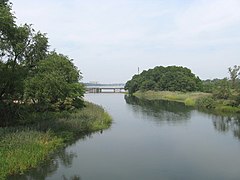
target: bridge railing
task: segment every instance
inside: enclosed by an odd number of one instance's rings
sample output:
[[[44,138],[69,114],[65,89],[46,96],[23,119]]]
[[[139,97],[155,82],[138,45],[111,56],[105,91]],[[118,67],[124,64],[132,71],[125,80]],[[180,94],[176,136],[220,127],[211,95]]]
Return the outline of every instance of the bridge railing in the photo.
[[[124,88],[122,87],[86,87],[86,92],[89,93],[121,93],[126,92]]]

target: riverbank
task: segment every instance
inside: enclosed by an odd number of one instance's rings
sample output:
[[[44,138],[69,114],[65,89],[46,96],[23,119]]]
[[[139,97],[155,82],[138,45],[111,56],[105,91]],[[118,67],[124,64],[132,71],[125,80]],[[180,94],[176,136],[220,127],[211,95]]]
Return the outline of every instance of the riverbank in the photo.
[[[198,99],[211,96],[212,95],[208,93],[196,92],[190,92],[186,93],[182,92],[161,91],[151,91],[141,92],[139,91],[133,94],[133,95],[139,98],[141,98],[151,100],[167,100],[172,101],[181,102],[188,106],[196,106],[196,103],[197,99]]]
[[[35,122],[28,126],[16,127],[0,128],[0,179],[5,179],[8,175],[22,173],[28,169],[35,167],[41,162],[48,158],[51,153],[65,146],[76,139],[97,131],[109,128],[112,121],[111,117],[106,113],[102,107],[90,103],[86,103],[86,107],[71,113],[67,112],[55,113],[33,114],[31,115]]]
[[[198,108],[209,109],[216,112],[229,113],[240,113],[240,107],[236,107],[232,106],[231,105],[232,102],[230,100],[214,99],[211,93],[195,92],[186,92],[188,93],[180,92],[160,91],[151,91],[141,92],[139,91],[133,94],[133,95],[139,98],[141,98],[151,100],[166,100],[180,102],[184,103],[185,105],[194,107]]]

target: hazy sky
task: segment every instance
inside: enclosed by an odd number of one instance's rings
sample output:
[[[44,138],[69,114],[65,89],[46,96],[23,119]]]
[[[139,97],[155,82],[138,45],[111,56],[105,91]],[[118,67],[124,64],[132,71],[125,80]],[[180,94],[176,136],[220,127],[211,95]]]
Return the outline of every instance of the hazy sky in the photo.
[[[10,0],[13,4],[13,9],[16,14],[18,24],[26,23],[32,24],[35,29],[47,34],[52,49],[69,56],[80,70],[83,74],[83,82],[96,81],[103,83],[124,82],[130,79],[136,73],[139,66],[140,71],[158,66],[179,65],[189,68],[202,79],[213,78],[222,78],[228,76],[228,67],[235,65],[240,65],[240,0],[40,0]]]

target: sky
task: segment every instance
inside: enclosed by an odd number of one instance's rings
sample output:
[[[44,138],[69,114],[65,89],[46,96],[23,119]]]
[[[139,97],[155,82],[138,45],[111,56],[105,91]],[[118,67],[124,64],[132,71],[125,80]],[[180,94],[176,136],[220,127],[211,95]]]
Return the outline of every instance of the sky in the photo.
[[[202,79],[211,79],[228,77],[228,68],[236,65],[240,65],[240,0],[69,0],[10,0],[13,4],[13,10],[17,19],[17,24],[33,24],[33,28],[47,34],[51,47],[50,49],[69,56],[82,73],[83,77],[83,82],[88,82],[95,81],[101,83],[124,83],[134,75],[138,73],[138,66],[140,71],[147,70],[156,66],[166,66],[175,65],[189,68],[198,76]]]

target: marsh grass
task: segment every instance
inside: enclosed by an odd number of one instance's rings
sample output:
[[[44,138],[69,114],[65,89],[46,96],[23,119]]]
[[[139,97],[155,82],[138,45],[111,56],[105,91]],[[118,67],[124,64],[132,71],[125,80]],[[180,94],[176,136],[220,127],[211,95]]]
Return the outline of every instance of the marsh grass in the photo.
[[[217,99],[213,99],[213,95],[211,93],[195,92],[180,92],[160,91],[150,91],[142,92],[139,91],[133,94],[138,98],[142,98],[150,100],[164,100],[181,102],[188,106],[191,106],[203,109],[209,109],[215,113],[240,113],[240,107],[234,107],[228,104],[231,104],[231,101],[227,100]]]
[[[62,145],[62,139],[55,136],[50,133],[52,132],[41,132],[29,130],[25,130],[12,132],[6,132],[6,130],[1,130],[3,135],[1,135],[0,146],[1,146],[0,151],[0,179],[4,179],[8,174],[23,173],[27,169],[35,166],[46,158],[48,154],[55,150]]]
[[[163,91],[148,91],[146,92],[140,92],[134,93],[134,96],[136,96],[140,98],[143,98],[151,100],[157,100],[157,99],[174,101],[181,102],[185,103],[185,105],[190,106],[195,106],[196,100],[203,97],[211,96],[212,95],[208,93],[196,92],[190,92],[184,93],[186,92],[181,92],[175,91],[177,92]]]
[[[218,106],[217,105],[216,110],[224,113],[240,113],[240,108],[239,107],[235,107],[224,105],[220,106]]]
[[[0,128],[0,179],[5,179],[8,175],[20,173],[24,173],[27,169],[35,167],[41,162],[48,158],[50,154],[59,148],[68,144],[81,137],[97,131],[109,128],[112,121],[111,117],[99,106],[90,103],[86,103],[86,107],[80,110],[69,113],[70,112],[52,113],[44,113],[44,115],[37,113],[33,113],[32,117],[36,119],[28,120],[25,121],[32,123],[27,126],[21,126],[5,128]]]

